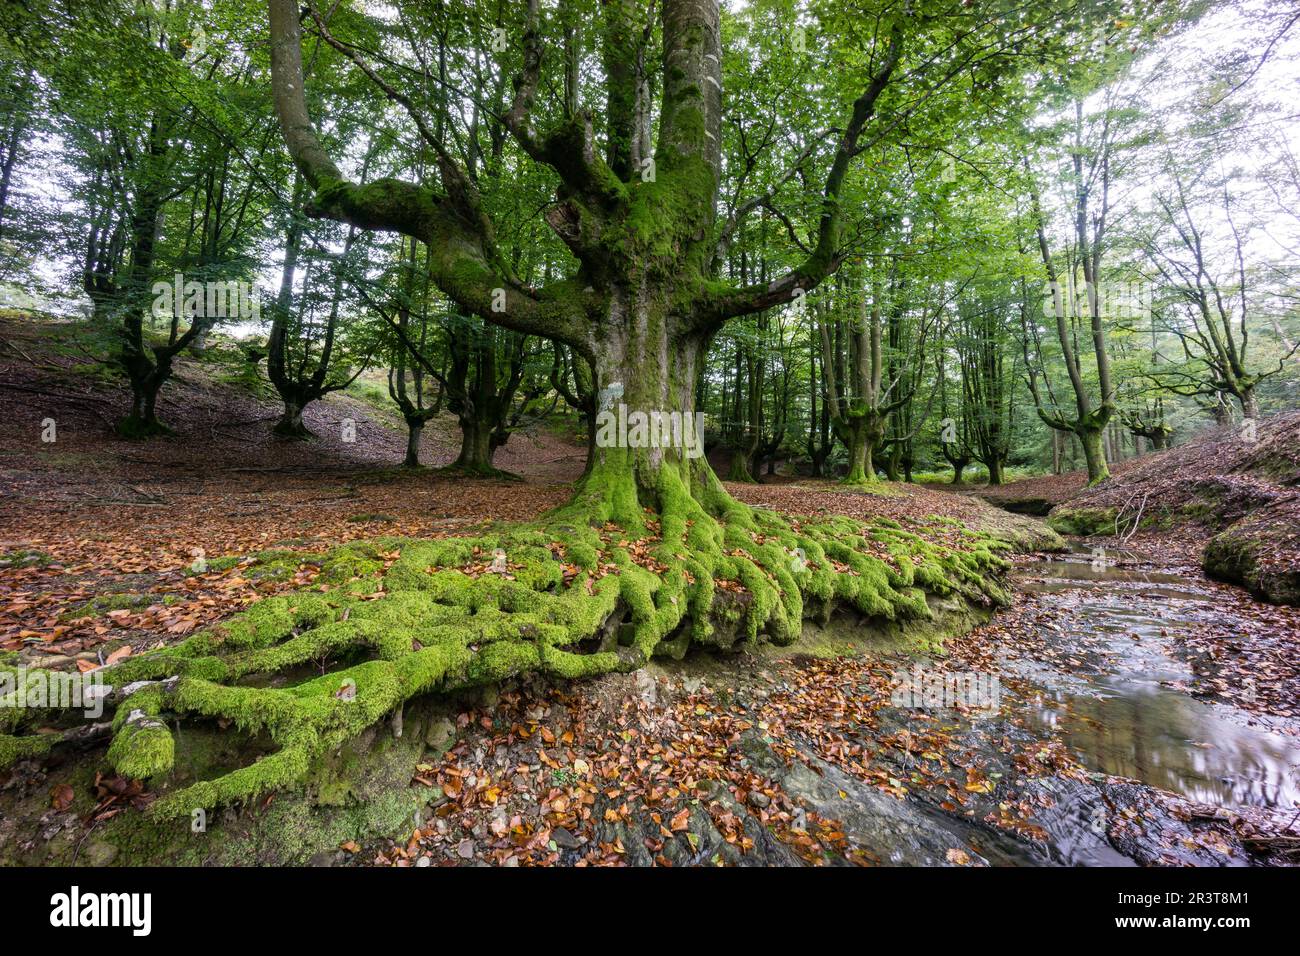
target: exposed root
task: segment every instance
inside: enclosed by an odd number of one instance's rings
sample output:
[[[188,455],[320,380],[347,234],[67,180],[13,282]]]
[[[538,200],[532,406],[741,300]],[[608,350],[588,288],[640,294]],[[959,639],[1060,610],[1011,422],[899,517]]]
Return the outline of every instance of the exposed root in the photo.
[[[656,512],[644,507],[632,476],[597,468],[585,480],[573,502],[536,524],[475,537],[434,540],[386,539],[340,547],[320,557],[322,572],[313,590],[271,597],[176,646],[120,662],[103,671],[116,712],[108,759],[123,776],[156,777],[171,770],[174,746],[169,723],[195,719],[233,722],[243,733],[270,739],[276,750],[253,764],[165,795],[149,811],[164,819],[302,784],[314,762],[421,694],[492,682],[533,671],[573,678],[641,667],[655,654],[681,656],[691,644],[727,647],[743,641],[791,644],[807,618],[827,619],[839,603],[875,619],[898,620],[929,617],[926,596],[959,594],[985,605],[1008,598],[995,578],[1008,564],[996,552],[1006,545],[985,535],[964,530],[965,548],[942,548],[883,518],[867,526],[842,516],[801,522],[734,501],[708,470],[662,469]],[[0,736],[0,765],[47,752],[58,736]],[[0,728],[17,730],[18,718]]]

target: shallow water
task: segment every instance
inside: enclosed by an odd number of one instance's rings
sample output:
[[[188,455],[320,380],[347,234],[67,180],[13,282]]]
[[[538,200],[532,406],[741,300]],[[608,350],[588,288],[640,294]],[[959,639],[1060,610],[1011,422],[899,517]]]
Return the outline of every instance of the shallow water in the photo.
[[[1258,717],[1228,705],[1202,701],[1170,687],[1193,679],[1192,669],[1175,654],[1174,636],[1182,629],[1197,628],[1212,609],[1212,597],[1196,582],[1175,575],[1096,567],[1088,556],[1034,563],[1020,570],[1018,583],[1037,594],[1039,602],[1057,612],[1057,634],[1044,634],[1045,640],[1066,640],[1082,646],[1103,666],[1085,691],[1074,684],[1048,687],[1027,713],[1033,724],[1059,732],[1085,765],[1097,771],[1132,778],[1213,806],[1288,808],[1300,799],[1300,748],[1295,739],[1270,731]]]

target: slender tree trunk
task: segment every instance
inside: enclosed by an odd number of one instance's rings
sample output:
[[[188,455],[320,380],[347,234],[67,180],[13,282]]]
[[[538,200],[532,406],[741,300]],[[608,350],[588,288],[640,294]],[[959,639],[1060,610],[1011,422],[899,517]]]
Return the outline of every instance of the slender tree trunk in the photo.
[[[1245,419],[1258,420],[1259,416],[1259,411],[1258,398],[1255,390],[1253,386],[1248,386],[1243,388],[1239,399]]]
[[[402,467],[413,468],[419,467],[420,463],[419,459],[421,438],[424,426],[424,420],[417,418],[408,418],[406,422],[408,429],[408,436],[405,456]]]

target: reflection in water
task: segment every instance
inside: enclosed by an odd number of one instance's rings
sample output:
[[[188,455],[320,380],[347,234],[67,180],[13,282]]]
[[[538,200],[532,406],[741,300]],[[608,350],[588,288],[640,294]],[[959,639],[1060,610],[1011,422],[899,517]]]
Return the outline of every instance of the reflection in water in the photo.
[[[1096,685],[1098,694],[1072,694],[1058,688],[1054,698],[1040,701],[1028,716],[1039,725],[1057,729],[1090,769],[1131,778],[1216,806],[1291,808],[1300,798],[1300,744],[1266,730],[1242,725],[1242,713],[1224,705],[1213,705],[1161,686],[1162,682],[1181,682],[1192,676],[1185,662],[1175,657],[1165,635],[1202,625],[1197,613],[1208,597],[1192,582],[1174,575],[1110,567],[1098,568],[1078,559],[1036,563],[1024,569],[1032,578],[1023,585],[1037,593],[1040,602],[1055,609],[1058,632],[1044,635],[1045,642],[1058,641],[1062,633],[1097,652],[1108,664]]]
[[[1041,702],[1030,715],[1038,724],[1060,730],[1067,743],[1091,769],[1135,779],[1183,795],[1198,802],[1225,807],[1254,806],[1288,808],[1300,797],[1296,776],[1300,763],[1300,751],[1285,739],[1264,731],[1241,727],[1215,715],[1212,707],[1172,691],[1137,687],[1124,695],[1103,697],[1064,696],[1062,700]]]

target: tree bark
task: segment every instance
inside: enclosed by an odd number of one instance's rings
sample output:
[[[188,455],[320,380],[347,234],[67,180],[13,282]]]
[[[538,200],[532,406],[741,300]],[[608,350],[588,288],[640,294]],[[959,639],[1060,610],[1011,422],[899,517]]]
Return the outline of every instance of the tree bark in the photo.
[[[402,467],[417,468],[420,464],[420,446],[424,423],[423,418],[408,418],[406,422],[408,429],[408,435],[406,451]]]

